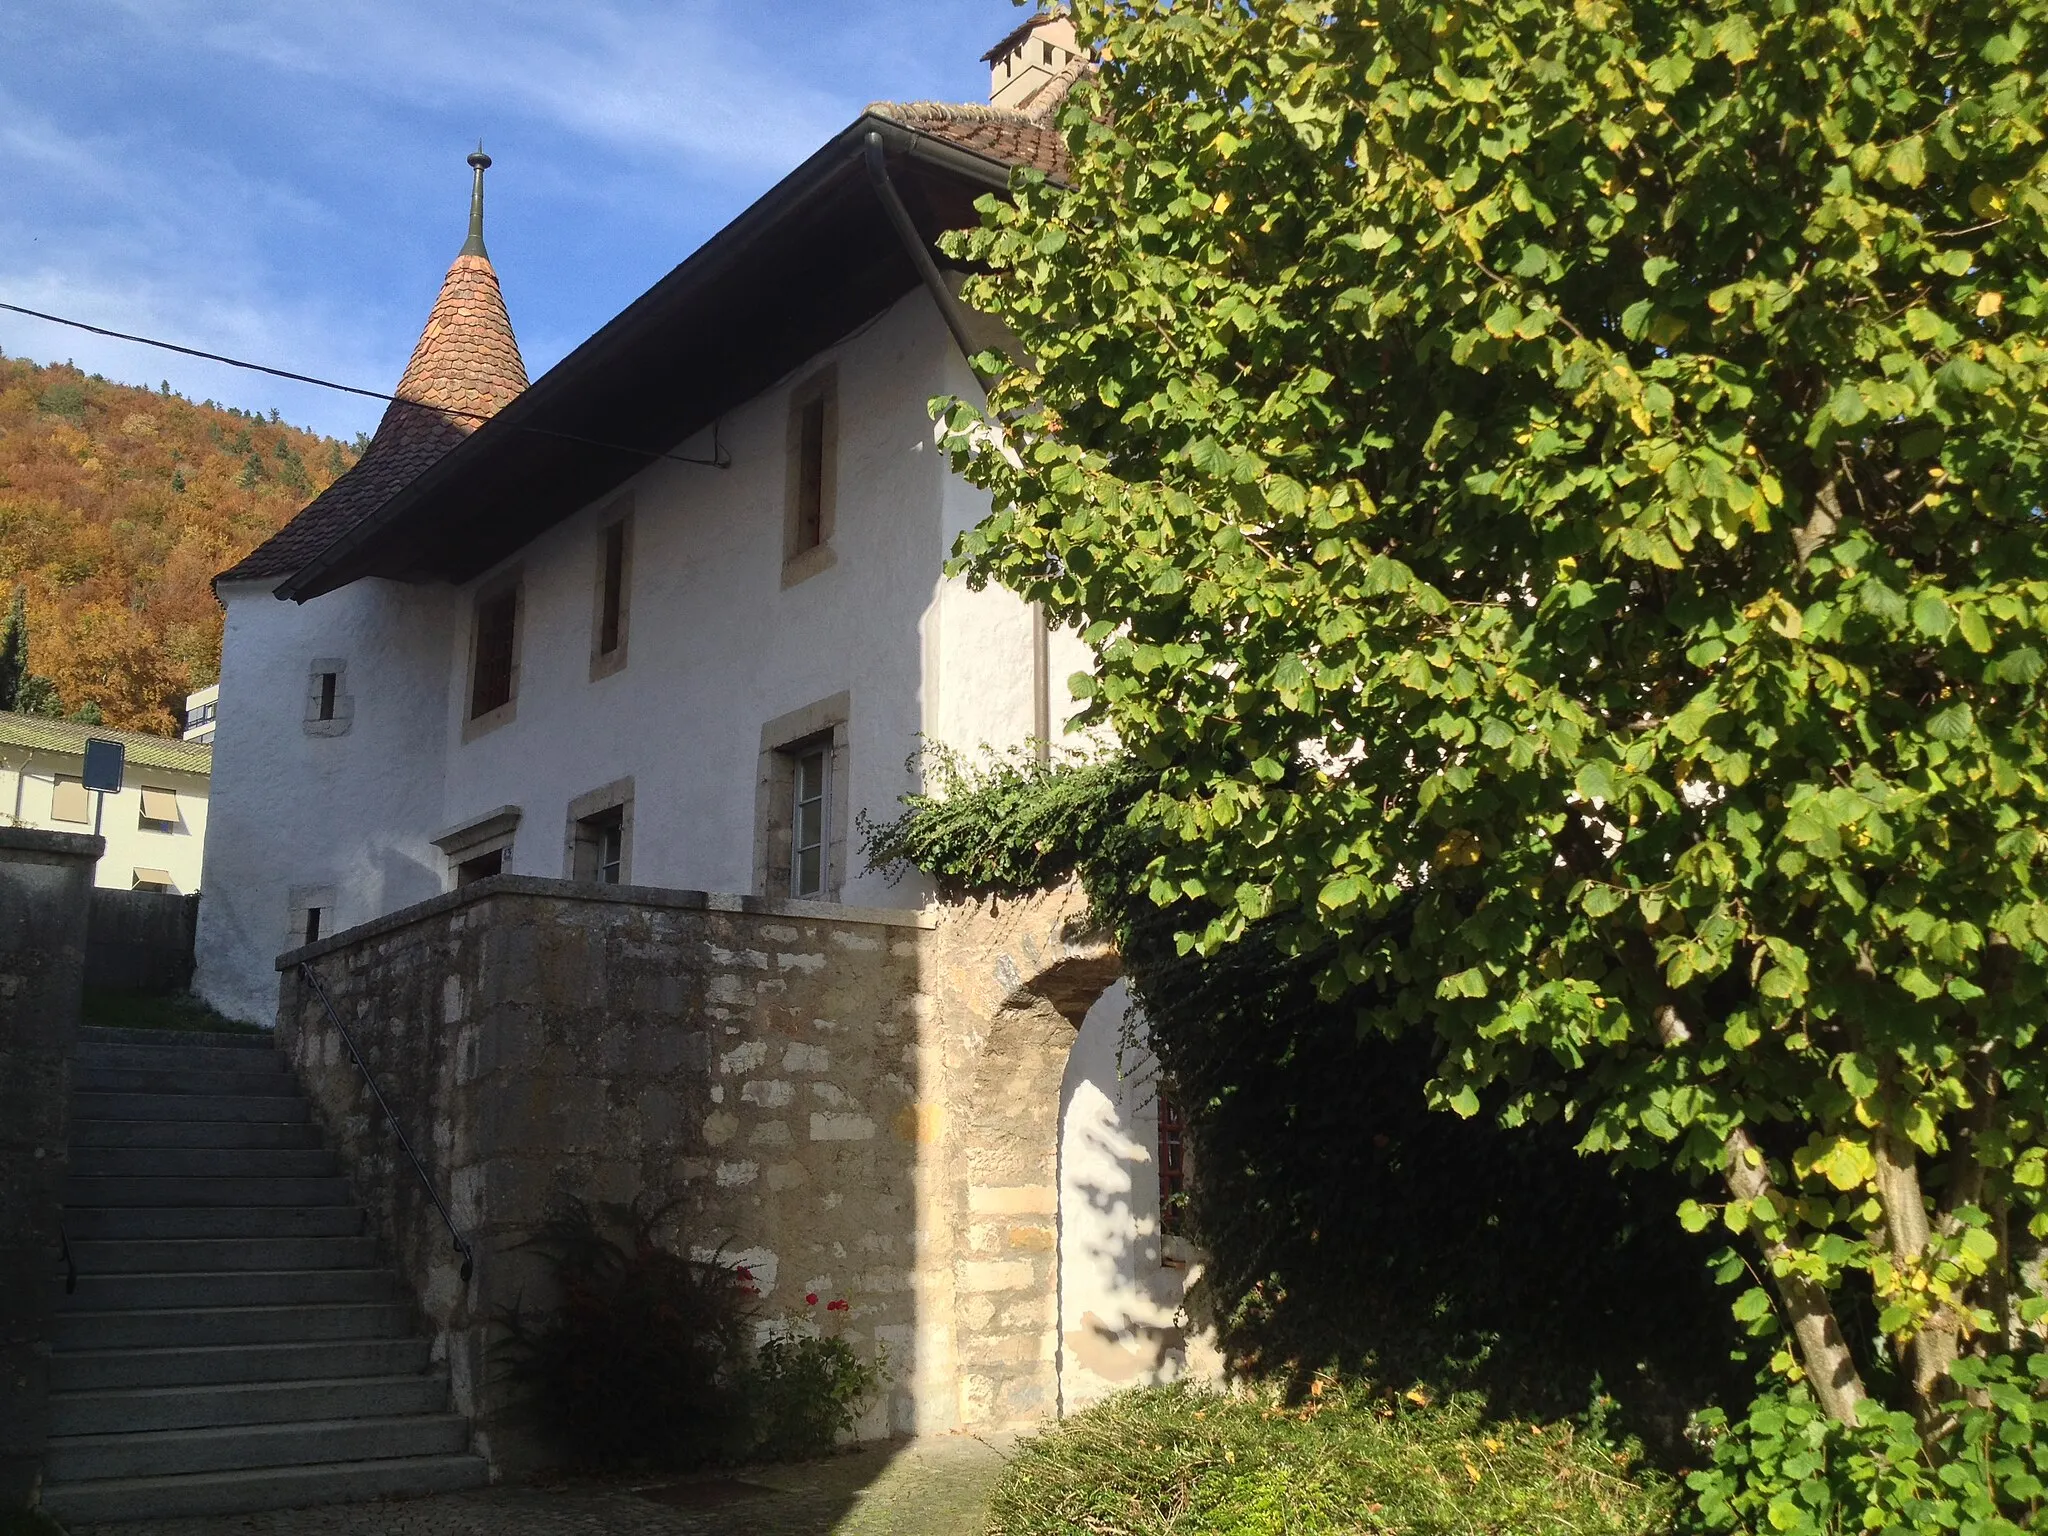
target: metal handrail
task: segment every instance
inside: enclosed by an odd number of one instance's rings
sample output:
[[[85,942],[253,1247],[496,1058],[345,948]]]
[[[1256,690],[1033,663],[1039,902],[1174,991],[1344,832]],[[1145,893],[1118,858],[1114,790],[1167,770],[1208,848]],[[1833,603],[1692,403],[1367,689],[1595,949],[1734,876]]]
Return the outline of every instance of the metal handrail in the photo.
[[[474,1250],[457,1228],[428,1171],[412,1147],[362,1054],[334,1006],[320,978],[309,962],[299,963],[299,973],[317,995],[330,1021],[339,1032],[347,1047],[351,1060],[361,1073],[383,1116],[412,1165],[423,1187],[448,1229],[454,1250],[462,1255],[461,1278],[466,1283],[473,1277]]]

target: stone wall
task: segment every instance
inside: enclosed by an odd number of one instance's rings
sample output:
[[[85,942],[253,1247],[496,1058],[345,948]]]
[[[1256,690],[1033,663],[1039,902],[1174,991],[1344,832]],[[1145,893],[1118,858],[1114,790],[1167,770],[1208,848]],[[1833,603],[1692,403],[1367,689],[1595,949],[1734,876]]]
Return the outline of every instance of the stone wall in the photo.
[[[1028,1423],[1056,1406],[1056,1165],[1059,1086],[1077,1018],[1116,974],[1115,952],[1086,930],[1075,894],[948,916],[498,876],[281,957],[280,1037],[423,1304],[449,1360],[459,1408],[476,1418],[480,1447],[504,1471],[536,1461],[490,1345],[503,1307],[548,1300],[545,1264],[518,1246],[565,1194],[596,1201],[671,1203],[670,1240],[748,1266],[760,1287],[762,1320],[806,1315],[805,1293],[852,1304],[835,1322],[862,1351],[885,1356],[890,1386],[861,1429],[868,1435]],[[476,1250],[476,1273],[466,1286],[443,1226],[371,1103],[341,1039],[297,969],[311,963]]]
[[[49,1320],[59,1266],[62,1193],[67,1161],[70,1056],[78,1024],[91,882],[104,845],[98,837],[0,827],[0,1511],[29,1507],[37,1498],[48,1413]]]
[[[192,980],[199,896],[146,890],[125,890],[101,887],[92,892],[87,952],[87,973],[95,987],[151,992],[182,992]]]

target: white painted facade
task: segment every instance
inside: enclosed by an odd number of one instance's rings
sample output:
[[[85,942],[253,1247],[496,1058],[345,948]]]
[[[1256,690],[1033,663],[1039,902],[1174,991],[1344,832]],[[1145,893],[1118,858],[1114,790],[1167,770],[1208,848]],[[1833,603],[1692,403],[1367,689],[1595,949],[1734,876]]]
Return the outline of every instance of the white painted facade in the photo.
[[[222,690],[235,706],[218,724],[216,817],[199,928],[196,991],[229,1016],[267,1023],[275,1010],[275,955],[303,940],[307,908],[321,907],[321,933],[352,926],[449,888],[455,873],[434,838],[506,806],[520,813],[504,865],[507,872],[564,877],[570,802],[631,778],[630,883],[762,895],[757,870],[757,793],[766,725],[845,695],[845,784],[832,834],[846,845],[841,901],[856,905],[913,906],[923,895],[861,867],[856,816],[891,817],[917,784],[920,738],[968,750],[1023,748],[1047,708],[1056,740],[1072,708],[1065,680],[1089,660],[1074,636],[1050,635],[1041,661],[1031,610],[1009,593],[944,579],[943,564],[957,535],[987,514],[987,497],[953,476],[936,447],[927,401],[977,386],[922,289],[722,421],[729,470],[659,461],[465,587],[361,581],[302,605],[276,601],[268,583],[227,584]],[[783,585],[789,396],[825,366],[837,369],[836,495],[828,563],[805,579]],[[516,572],[521,589],[517,686],[511,719],[479,734],[468,726],[470,648],[476,595]],[[603,527],[630,505],[632,520],[625,666],[593,678],[591,635]],[[308,722],[320,671],[339,670],[337,721]],[[708,435],[675,451],[706,454]]]
[[[76,787],[81,774],[81,752],[49,749],[0,741],[0,802],[10,825],[64,832],[102,835],[107,849],[95,869],[95,885],[128,890],[140,885],[189,894],[201,889],[204,844],[208,825],[209,781],[207,774],[129,762],[121,792],[102,795]],[[65,792],[58,786],[66,780],[74,786]]]

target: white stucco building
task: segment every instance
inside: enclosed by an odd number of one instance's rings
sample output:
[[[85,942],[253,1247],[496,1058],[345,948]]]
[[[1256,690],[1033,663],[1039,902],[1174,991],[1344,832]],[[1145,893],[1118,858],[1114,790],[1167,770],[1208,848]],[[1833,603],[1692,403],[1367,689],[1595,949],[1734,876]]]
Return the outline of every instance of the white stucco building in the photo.
[[[482,237],[482,156],[469,233],[385,419],[363,459],[274,539],[216,581],[227,616],[221,688],[234,702],[215,735],[216,833],[208,848],[195,989],[229,1016],[267,1023],[276,1011],[278,953],[499,873],[900,909],[924,898],[862,865],[858,820],[892,817],[918,778],[923,745],[1014,751],[1059,735],[1073,708],[1064,679],[1089,664],[1086,649],[1006,591],[972,591],[942,571],[956,537],[988,513],[987,497],[952,474],[936,445],[927,402],[980,389],[965,359],[982,323],[959,308],[932,244],[1022,164],[1058,174],[1065,149],[1047,121],[1049,69],[1073,78],[1072,29],[1034,19],[991,53],[992,90],[1014,92],[1028,63],[1037,115],[1003,106],[873,107],[561,363],[529,386]],[[1160,1245],[1156,1108],[1142,1054],[1118,1049],[1123,1005],[1106,998],[1083,1030],[1067,1085],[1062,1177],[1094,1226],[1061,1239],[1089,1256],[1062,1291],[1062,1309],[1166,1325],[1180,1298],[1175,1256]],[[1077,1401],[1132,1378],[1121,1362],[1076,1359]]]
[[[146,889],[188,894],[200,891],[208,811],[211,750],[204,745],[36,716],[0,712],[0,791],[9,825],[59,831],[96,833],[106,839],[106,851],[95,870],[96,885],[119,889]],[[85,788],[82,777],[85,743],[90,739],[114,740],[123,746],[126,766],[121,791],[105,794]]]

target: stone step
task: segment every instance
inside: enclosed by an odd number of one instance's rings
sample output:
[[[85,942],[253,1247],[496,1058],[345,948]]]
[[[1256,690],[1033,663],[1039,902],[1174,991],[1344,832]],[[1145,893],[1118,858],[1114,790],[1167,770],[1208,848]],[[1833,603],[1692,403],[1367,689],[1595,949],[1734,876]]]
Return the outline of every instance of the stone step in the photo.
[[[152,1042],[147,1044],[113,1043],[81,1044],[73,1051],[73,1065],[81,1069],[127,1068],[201,1070],[240,1072],[266,1071],[282,1063],[282,1058],[274,1052],[251,1051],[241,1046],[194,1046]]]
[[[259,1058],[249,1066],[235,1071],[218,1071],[175,1065],[160,1067],[96,1067],[74,1064],[71,1083],[73,1094],[184,1094],[226,1096],[286,1096],[295,1093],[296,1083],[278,1063]]]
[[[309,1121],[309,1109],[304,1099],[296,1094],[165,1094],[79,1092],[72,1095],[73,1120],[140,1120],[229,1121],[249,1123],[292,1123]]]
[[[319,1177],[80,1176],[72,1174],[65,1183],[65,1211],[117,1207],[249,1207],[344,1205],[350,1200],[348,1181],[339,1175]]]
[[[71,1249],[80,1277],[119,1274],[217,1273],[234,1270],[268,1270],[353,1269],[371,1267],[377,1262],[375,1240],[369,1236],[198,1238],[178,1240],[79,1240],[73,1235]]]
[[[49,1438],[45,1455],[45,1476],[51,1483],[131,1478],[464,1452],[469,1448],[469,1425],[460,1415],[441,1413],[358,1419],[319,1419],[294,1422],[58,1437]]]
[[[67,1234],[73,1240],[141,1240],[211,1238],[353,1237],[364,1233],[364,1215],[359,1209],[342,1204],[308,1207],[276,1206],[254,1207],[142,1207],[66,1209],[64,1218]]]
[[[332,1177],[340,1172],[335,1154],[324,1148],[234,1148],[72,1147],[69,1160],[70,1177],[186,1177],[237,1178]]]
[[[428,1374],[238,1383],[191,1387],[135,1388],[51,1395],[51,1433],[58,1436],[123,1433],[320,1420],[370,1418],[443,1413],[448,1407],[448,1386],[444,1374]]]
[[[75,1037],[79,1045],[138,1045],[185,1048],[273,1049],[275,1041],[270,1030],[235,1031],[190,1031],[126,1028],[102,1026],[82,1026]]]
[[[396,1278],[388,1269],[367,1267],[274,1271],[258,1270],[111,1275],[81,1274],[75,1293],[59,1298],[60,1311],[106,1312],[184,1308],[217,1308],[390,1301],[404,1299]]]
[[[426,1339],[410,1336],[401,1338],[333,1340],[175,1348],[61,1352],[52,1355],[50,1366],[53,1391],[71,1393],[97,1392],[132,1387],[170,1388],[243,1383],[263,1383],[419,1373],[428,1367],[430,1347]]]
[[[402,1337],[410,1333],[415,1323],[408,1303],[384,1301],[302,1305],[61,1312],[53,1319],[54,1349],[92,1351],[116,1348],[166,1348],[229,1344]]]
[[[51,1485],[44,1489],[43,1506],[58,1519],[74,1525],[301,1508],[457,1491],[484,1486],[490,1480],[486,1464],[475,1455],[415,1456],[363,1462],[333,1462],[307,1466]]]
[[[323,1144],[319,1127],[308,1120],[288,1123],[240,1122],[224,1120],[169,1120],[80,1119],[74,1116],[71,1127],[72,1152],[89,1147],[191,1148],[314,1148]]]

